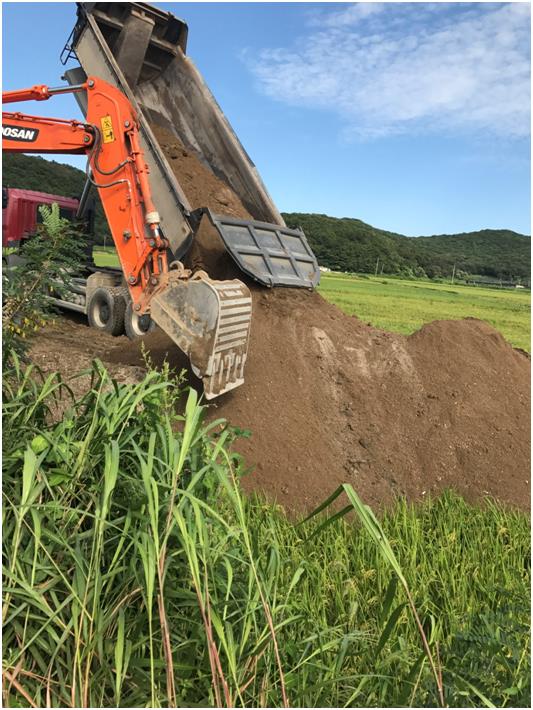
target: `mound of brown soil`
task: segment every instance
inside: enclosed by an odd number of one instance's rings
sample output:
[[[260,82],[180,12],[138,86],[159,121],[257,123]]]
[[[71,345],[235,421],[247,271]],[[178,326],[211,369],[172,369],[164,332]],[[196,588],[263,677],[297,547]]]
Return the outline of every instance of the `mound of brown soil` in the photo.
[[[523,508],[529,508],[530,398],[528,357],[514,349],[488,324],[474,319],[433,322],[409,337],[380,331],[342,312],[315,292],[279,288],[270,291],[250,284],[253,298],[252,332],[244,386],[214,401],[211,417],[226,417],[232,425],[251,430],[251,438],[239,440],[237,447],[252,469],[244,485],[263,491],[289,509],[309,509],[320,502],[342,482],[351,482],[367,502],[377,506],[401,494],[414,501],[452,486],[469,500],[489,495]],[[172,136],[156,128],[159,140],[193,206],[209,206],[215,211],[248,216],[238,198]],[[211,275],[218,278],[243,277],[226,253],[214,229],[203,223],[195,259],[208,262]],[[178,368],[187,362],[161,330],[144,339],[155,361],[167,359]],[[116,346],[110,359],[133,365],[140,364],[137,346]]]
[[[488,495],[523,508],[529,508],[529,359],[512,348],[493,328],[478,320],[432,322],[410,337],[379,331],[343,314],[315,293],[282,289],[263,291],[253,290],[254,305],[252,335],[244,386],[214,401],[210,418],[224,417],[234,425],[252,432],[251,438],[243,438],[236,446],[253,470],[244,483],[249,489],[260,489],[289,509],[306,510],[318,504],[342,482],[350,482],[369,504],[380,505],[401,494],[414,501],[452,486],[470,501]],[[160,330],[145,340],[156,363],[166,360],[179,369],[187,364],[184,357]],[[141,359],[128,344],[112,352],[111,361],[139,366]]]
[[[350,482],[372,505],[379,505],[400,494],[417,500],[451,486],[471,500],[490,495],[523,508],[529,508],[529,400],[529,359],[514,349],[489,325],[473,319],[433,322],[409,337],[379,331],[345,314],[313,292],[285,289],[266,290],[250,284],[254,304],[251,342],[244,386],[214,401],[209,416],[227,418],[230,423],[253,433],[236,444],[252,469],[244,485],[262,490],[289,509],[303,510],[316,505],[341,482]],[[74,360],[81,369],[97,356],[109,363],[112,374],[123,381],[138,380],[144,370],[139,346],[123,338],[95,337],[86,324],[74,316],[45,331],[33,346],[33,359],[45,369],[57,369],[70,376]],[[194,207],[209,206],[215,211],[248,216],[237,197],[174,138],[158,130],[158,137]],[[217,278],[243,277],[225,251],[215,230],[204,220],[195,252],[188,257],[191,265],[207,265],[210,273]],[[167,359],[180,370],[188,361],[160,330],[145,339],[155,363]],[[85,381],[74,381],[74,387],[85,387]]]

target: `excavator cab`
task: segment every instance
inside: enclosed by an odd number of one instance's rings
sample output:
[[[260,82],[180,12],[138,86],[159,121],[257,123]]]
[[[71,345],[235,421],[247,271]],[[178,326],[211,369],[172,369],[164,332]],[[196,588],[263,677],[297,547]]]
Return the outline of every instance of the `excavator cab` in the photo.
[[[150,174],[150,184],[159,215],[161,233],[168,242],[173,259],[179,262],[191,247],[201,215],[205,214],[220,236],[225,247],[241,271],[256,282],[268,287],[284,286],[314,288],[319,280],[318,264],[302,230],[287,228],[255,167],[194,64],[186,54],[188,29],[186,23],[171,14],[144,3],[98,3],[77,3],[77,21],[61,57],[63,64],[75,57],[81,66],[65,71],[65,77],[70,85],[81,85],[90,74],[99,77],[126,95],[138,117],[140,142]],[[248,344],[252,311],[251,295],[247,286],[241,280],[215,281],[205,274],[187,279],[170,277],[167,288],[153,296],[150,305],[151,317],[189,357],[194,371],[203,379],[206,397],[214,397],[242,384]],[[206,208],[194,213],[151,128],[154,123],[169,131],[238,196],[254,220],[243,220],[213,213]],[[82,92],[75,95],[82,109],[86,113],[86,100]]]

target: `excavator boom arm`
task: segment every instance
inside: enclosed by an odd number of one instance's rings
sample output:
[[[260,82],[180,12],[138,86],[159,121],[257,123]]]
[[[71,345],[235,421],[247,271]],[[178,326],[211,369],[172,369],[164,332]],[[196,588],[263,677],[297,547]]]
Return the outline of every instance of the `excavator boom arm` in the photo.
[[[86,154],[88,148],[92,146],[94,141],[93,135],[87,130],[85,125],[76,121],[64,121],[57,119],[49,119],[18,113],[2,112],[3,150],[16,153],[29,153]]]
[[[167,241],[159,234],[159,217],[151,196],[147,167],[139,145],[137,118],[128,100],[119,90],[100,79],[89,77],[84,84],[55,90],[43,85],[3,94],[3,103],[30,100],[47,100],[57,93],[86,91],[88,107],[86,123],[26,115],[21,113],[3,113],[3,150],[10,152],[39,153],[87,154],[93,182],[97,187],[134,306],[140,314],[149,308],[151,294],[158,285],[161,274],[167,271]]]

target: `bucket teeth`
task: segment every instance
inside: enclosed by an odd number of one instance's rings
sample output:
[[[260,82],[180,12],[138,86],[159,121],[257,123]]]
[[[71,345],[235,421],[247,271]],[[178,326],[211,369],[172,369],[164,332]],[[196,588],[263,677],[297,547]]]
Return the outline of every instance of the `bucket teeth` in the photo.
[[[209,368],[207,373],[202,376],[206,398],[210,399],[241,385],[244,381],[244,370],[249,339],[252,311],[251,295],[247,287],[240,280],[231,282],[213,282],[218,294],[220,307],[216,334]]]
[[[251,322],[252,302],[248,288],[241,281],[215,281],[205,278],[191,280],[176,279],[169,282],[165,289],[153,297],[151,304],[151,317],[188,356],[195,374],[203,380],[205,397],[211,399],[243,384]]]

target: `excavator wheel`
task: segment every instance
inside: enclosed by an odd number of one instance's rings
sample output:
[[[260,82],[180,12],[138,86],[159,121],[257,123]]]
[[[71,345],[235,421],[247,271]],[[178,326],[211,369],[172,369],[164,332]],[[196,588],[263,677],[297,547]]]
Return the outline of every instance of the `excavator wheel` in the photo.
[[[156,325],[148,313],[140,316],[134,311],[132,303],[130,299],[126,307],[124,322],[125,333],[130,340],[135,340],[151,332],[155,329]]]
[[[89,325],[98,330],[117,336],[124,333],[124,324],[126,308],[126,301],[121,288],[104,287],[100,287],[95,289],[90,298],[87,308],[87,314]]]

